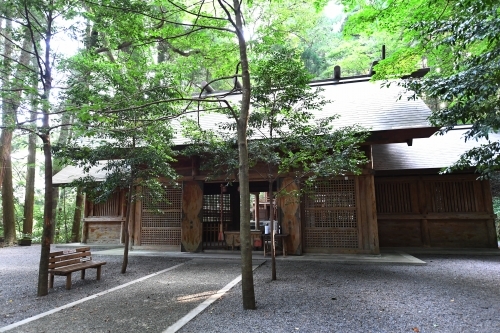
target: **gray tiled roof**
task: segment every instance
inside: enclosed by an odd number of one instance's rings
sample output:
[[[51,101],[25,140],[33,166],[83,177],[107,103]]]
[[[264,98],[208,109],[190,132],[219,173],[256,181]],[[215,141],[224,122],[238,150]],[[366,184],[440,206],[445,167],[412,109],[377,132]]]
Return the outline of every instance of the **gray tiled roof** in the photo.
[[[383,144],[373,145],[372,150],[374,170],[395,170],[443,168],[451,165],[458,160],[459,156],[468,150],[487,142],[483,139],[478,141],[472,140],[465,142],[463,136],[466,130],[462,128],[450,131],[443,135],[434,135],[429,138],[417,139],[413,139],[413,145],[409,146],[405,143]],[[500,134],[490,134],[490,140],[500,141]]]
[[[404,89],[394,83],[389,88],[381,86],[381,82],[374,82],[362,81],[351,83],[324,85],[322,95],[331,102],[327,104],[321,109],[313,112],[316,119],[336,115],[341,117],[334,122],[335,127],[340,127],[357,124],[374,131],[408,128],[430,127],[427,119],[431,111],[422,100],[407,100],[411,93],[404,93]],[[218,124],[229,121],[225,116],[215,113],[200,112],[200,125],[205,129],[216,129]],[[174,126],[178,130],[174,144],[180,144],[187,143],[187,140],[180,135],[180,126],[177,122]],[[241,98],[241,94],[235,94],[226,98],[237,105]],[[196,112],[187,116],[193,119],[197,118]]]

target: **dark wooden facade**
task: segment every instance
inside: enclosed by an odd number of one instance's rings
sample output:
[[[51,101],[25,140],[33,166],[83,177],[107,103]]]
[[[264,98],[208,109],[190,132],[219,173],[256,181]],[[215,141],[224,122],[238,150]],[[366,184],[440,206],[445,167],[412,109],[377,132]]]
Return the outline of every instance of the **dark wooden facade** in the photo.
[[[384,176],[367,168],[363,174],[356,176],[339,177],[318,181],[310,191],[299,199],[293,195],[283,195],[277,201],[277,217],[283,232],[290,235],[286,240],[287,253],[297,255],[305,253],[355,253],[378,254],[381,247],[474,248],[497,248],[493,208],[489,181],[477,179],[477,174],[456,174],[436,175],[414,170],[410,173],[384,172]],[[132,207],[133,217],[129,228],[133,246],[166,248],[180,251],[197,252],[206,249],[228,248],[224,238],[219,238],[221,233],[239,230],[239,196],[237,182],[222,191],[222,182],[204,182],[204,174],[193,176],[185,176],[179,180],[179,187],[166,187],[159,204],[154,204],[148,200],[146,195]],[[105,203],[94,204],[90,201],[86,201],[83,229],[83,243],[123,243],[126,206],[126,192],[117,192]],[[300,188],[293,178],[282,177],[275,185],[277,189],[292,192]],[[252,173],[250,186],[251,192],[264,192],[269,184]]]
[[[489,182],[485,180],[481,181],[477,180],[477,175],[425,175],[419,176],[375,177],[375,185],[380,247],[434,247],[457,248],[497,248],[491,195]]]
[[[419,175],[417,170],[413,175],[375,176],[368,166],[362,175],[339,177],[318,181],[310,192],[299,200],[294,195],[282,196],[277,201],[278,212],[277,216],[283,232],[290,235],[287,239],[287,253],[298,255],[305,253],[355,253],[378,254],[381,247],[487,248],[496,248],[496,240],[489,182],[477,180],[477,175]],[[204,182],[205,176],[190,159],[185,158],[179,162],[178,172],[183,174],[179,187],[165,187],[162,200],[157,205],[149,201],[146,190],[142,189],[144,199],[135,203],[133,207],[133,218],[130,229],[133,245],[143,247],[158,247],[181,251],[196,252],[212,248],[227,248],[224,240],[217,236],[222,232],[239,230],[239,196],[237,183],[222,189],[223,182]],[[97,204],[87,201],[85,211],[83,241],[89,243],[123,243],[123,224],[126,210],[125,193],[117,193],[105,204]],[[275,185],[277,189],[289,191],[299,190],[299,184],[292,178],[282,177]],[[269,183],[259,178],[259,172],[251,172],[251,191],[265,191]]]

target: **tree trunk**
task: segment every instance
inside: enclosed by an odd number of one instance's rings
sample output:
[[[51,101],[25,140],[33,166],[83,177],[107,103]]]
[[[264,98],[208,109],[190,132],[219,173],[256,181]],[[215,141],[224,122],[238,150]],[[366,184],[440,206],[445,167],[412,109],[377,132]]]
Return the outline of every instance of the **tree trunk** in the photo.
[[[272,276],[272,280],[276,280],[276,252],[275,241],[274,218],[273,195],[273,181],[269,180],[268,198],[269,200],[269,216],[270,222],[271,244],[271,264]]]
[[[50,249],[52,234],[52,165],[50,136],[48,134],[42,136],[45,165],[45,190],[44,197],[45,201],[44,206],[43,230],[41,242],[41,252],[39,268],[38,287],[37,296],[44,296],[48,294],[48,269]],[[49,117],[47,109],[43,116],[44,127],[48,129],[49,121]]]
[[[71,124],[71,117],[69,113],[64,113],[62,116],[61,123],[63,126],[61,127],[60,134],[56,143],[57,146],[63,145],[67,144],[71,132],[68,125]],[[57,219],[57,209],[59,201],[59,188],[54,186],[53,191],[53,199],[52,217],[54,222],[52,226],[52,236],[51,243],[54,243],[55,233],[56,235]],[[53,164],[53,176],[62,170],[63,166],[58,159],[54,159]]]
[[[83,208],[84,197],[82,188],[78,186],[77,190],[75,202],[75,208],[72,226],[71,238],[71,242],[80,242],[80,237],[81,219]]]
[[[23,235],[31,235],[33,231],[34,200],[35,188],[36,157],[36,143],[37,137],[35,133],[30,133],[28,140],[28,156],[27,161],[26,184],[25,195],[24,208],[23,231]],[[33,123],[35,123],[37,118],[37,113],[32,109],[30,120]],[[33,108],[36,106],[32,105]]]
[[[52,195],[53,184],[52,179],[53,174],[50,129],[50,106],[49,101],[52,85],[51,61],[50,57],[51,53],[51,33],[45,34],[45,56],[42,63],[41,59],[37,59],[40,68],[44,68],[44,71],[40,74],[43,86],[42,105],[42,123],[40,136],[43,142],[44,162],[45,169],[44,175],[45,180],[43,230],[41,242],[41,250],[38,281],[37,296],[44,296],[48,294],[48,269],[51,241],[53,237],[52,232],[53,228],[52,206],[53,208]],[[50,26],[53,21],[52,12],[47,13],[47,21]]]
[[[132,203],[133,185],[134,183],[133,174],[131,171],[131,176],[129,185],[127,203],[127,210],[124,228],[125,236],[124,253],[121,271],[122,275],[126,273],[126,271],[128,263],[128,256],[130,240],[129,239],[129,230],[130,220],[132,209],[131,211]]]
[[[28,66],[31,55],[27,52],[21,51],[17,65],[11,81],[9,80],[9,76],[5,75],[2,81],[2,87],[8,92],[10,87],[12,91],[4,96],[2,106],[3,106],[2,125],[6,127],[2,130],[1,141],[0,177],[2,186],[2,198],[3,218],[5,242],[8,246],[16,243],[16,228],[12,172],[12,164],[11,157],[13,128],[16,123],[16,117],[18,108],[20,104],[21,92],[23,87],[22,78],[23,78],[24,66]],[[4,46],[4,52],[12,58],[12,44],[6,38]],[[29,51],[30,41],[27,34],[23,42],[23,49]],[[5,57],[5,70],[10,73],[10,64],[13,61]],[[12,25],[11,21],[7,19],[6,30],[6,35],[9,36]]]
[[[3,187],[3,179],[5,172],[6,164],[6,160],[10,158],[10,144],[12,136],[12,130],[5,127],[11,125],[12,121],[9,121],[9,109],[8,105],[10,104],[9,97],[2,95],[2,126],[5,126],[2,130],[0,146],[0,187]],[[5,35],[3,49],[3,62],[2,66],[3,70],[2,77],[2,88],[6,90],[10,87],[9,80],[10,78],[13,49],[13,44],[7,39],[12,37],[10,32],[12,28],[12,20],[6,20]],[[8,150],[6,145],[7,141],[9,145]]]
[[[249,168],[247,138],[246,134],[248,123],[251,90],[246,41],[244,40],[242,15],[239,0],[233,0],[235,22],[236,24],[236,33],[238,38],[242,73],[242,100],[239,118],[237,121],[237,128],[239,159],[239,177],[240,199],[240,230],[242,270],[242,287],[243,309],[255,309],[255,297],[253,280],[252,259],[252,249],[250,239],[250,204],[249,181]]]
[[[10,158],[4,161],[4,174],[3,185],[1,190],[2,194],[2,203],[3,215],[4,235],[5,239],[4,241],[7,246],[13,246],[16,242],[16,225],[15,220],[14,197],[13,192],[12,171],[12,167],[11,160]],[[3,131],[2,134],[6,132],[8,131]]]

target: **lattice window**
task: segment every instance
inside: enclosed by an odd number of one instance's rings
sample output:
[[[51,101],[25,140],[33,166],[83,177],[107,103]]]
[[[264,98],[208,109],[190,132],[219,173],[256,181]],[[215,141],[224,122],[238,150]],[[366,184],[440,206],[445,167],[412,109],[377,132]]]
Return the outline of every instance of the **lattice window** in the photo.
[[[221,218],[221,212],[220,208],[221,202],[221,194],[215,194],[213,195],[203,195],[203,222],[219,222]],[[222,194],[222,206],[223,208],[222,213],[224,222],[231,221],[231,215],[230,194]]]
[[[375,184],[377,211],[379,213],[412,213],[411,200],[411,184],[408,182],[384,182]]]
[[[447,181],[445,182],[429,182],[431,193],[431,212],[476,212],[477,210],[474,193],[474,181],[467,181],[453,182]]]
[[[155,196],[145,188],[143,194],[142,207],[141,236],[141,245],[180,245],[181,239],[182,200],[182,189],[171,187],[166,187],[162,193],[156,193]]]
[[[306,206],[311,207],[356,207],[354,179],[349,179],[347,180],[338,180],[322,181],[318,182],[310,189],[313,193],[306,197]]]
[[[311,195],[307,196],[305,200],[305,219],[306,223],[305,234],[305,248],[358,248],[358,229],[356,209],[356,198],[355,179],[341,180],[337,179],[335,180],[322,181],[313,185],[310,189]]]
[[[222,199],[220,194],[208,194],[203,196],[203,248],[220,248],[225,246],[224,240],[219,237],[221,214],[221,198],[222,200],[222,227],[223,231],[227,231],[232,219],[231,203],[229,194],[222,194]]]
[[[93,204],[91,215],[88,216],[102,217],[107,216],[105,217],[114,216],[120,216],[120,206],[121,200],[119,192],[115,192],[106,202]]]

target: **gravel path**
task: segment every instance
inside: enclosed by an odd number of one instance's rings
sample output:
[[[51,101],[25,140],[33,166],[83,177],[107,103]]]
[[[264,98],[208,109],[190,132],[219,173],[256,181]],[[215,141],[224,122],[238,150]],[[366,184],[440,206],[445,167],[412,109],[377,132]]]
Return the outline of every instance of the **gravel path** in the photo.
[[[0,327],[2,327],[64,305],[80,299],[106,290],[186,261],[186,259],[157,257],[138,257],[130,256],[126,274],[121,274],[122,256],[102,256],[93,254],[94,258],[108,262],[102,268],[101,281],[96,281],[96,269],[87,270],[85,281],[79,278],[80,272],[73,273],[72,290],[65,290],[65,277],[55,276],[54,289],[50,290],[48,295],[43,297],[37,297],[38,270],[40,254],[40,245],[34,245],[29,247],[10,247],[0,248]],[[51,251],[57,251],[54,247]]]
[[[416,256],[428,263],[424,266],[343,264],[321,261],[277,261],[278,281],[270,281],[270,262],[266,263],[255,270],[254,277],[257,311],[244,311],[241,306],[241,285],[239,284],[182,328],[180,332],[390,332],[500,332],[500,287],[500,256],[427,255]],[[47,297],[36,298],[36,283],[40,246],[25,247],[0,248],[0,328],[9,324],[183,262],[187,264],[168,272],[175,272],[176,279],[184,279],[190,290],[172,290],[173,294],[156,293],[145,283],[140,282],[132,290],[128,287],[116,292],[125,294],[147,307],[154,317],[169,316],[187,306],[195,307],[204,297],[192,302],[181,302],[167,309],[163,306],[176,294],[203,294],[202,287],[205,274],[220,274],[220,284],[208,288],[214,290],[232,278],[237,263],[219,260],[203,263],[201,259],[190,261],[178,258],[152,257],[130,257],[128,274],[120,275],[121,256],[98,256],[99,260],[106,260],[101,281],[95,281],[95,274],[92,269],[84,281],[75,278],[72,290],[64,290],[64,278],[56,279],[55,288]],[[119,311],[123,300],[117,300],[98,307],[96,318],[111,316],[124,321],[124,325],[110,323],[102,326],[64,332],[160,332],[167,327],[150,326],[134,319],[135,313]],[[198,275],[193,275],[187,267],[194,264]],[[96,306],[90,300],[86,306]],[[148,279],[151,284],[159,280]],[[90,315],[87,320],[95,320]]]
[[[477,257],[453,256],[427,256],[417,256],[429,264],[423,266],[339,264],[324,262],[277,262],[278,281],[270,281],[270,264],[263,265],[255,272],[254,281],[256,288],[257,311],[245,311],[241,309],[241,288],[233,288],[223,300],[217,302],[185,326],[180,332],[204,332],[208,326],[211,332],[412,332],[482,332],[489,333],[500,332],[500,287],[500,258],[496,256]]]

